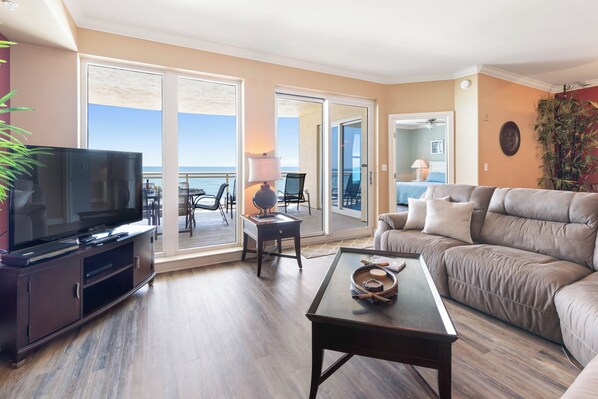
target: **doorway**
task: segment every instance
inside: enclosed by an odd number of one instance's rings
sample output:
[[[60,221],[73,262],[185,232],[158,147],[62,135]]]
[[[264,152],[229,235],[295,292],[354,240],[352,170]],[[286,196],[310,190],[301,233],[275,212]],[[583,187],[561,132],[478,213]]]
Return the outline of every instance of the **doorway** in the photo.
[[[392,139],[389,145],[389,198],[390,210],[399,212],[407,209],[409,198],[419,198],[430,185],[448,183],[454,183],[454,112],[432,112],[408,114],[395,114],[389,115],[389,131],[392,135]]]

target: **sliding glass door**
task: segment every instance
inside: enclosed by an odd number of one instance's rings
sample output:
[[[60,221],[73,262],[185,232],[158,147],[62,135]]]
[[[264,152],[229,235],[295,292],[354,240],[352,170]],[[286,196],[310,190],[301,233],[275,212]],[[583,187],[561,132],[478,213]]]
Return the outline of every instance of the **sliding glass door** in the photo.
[[[369,178],[368,145],[368,107],[332,103],[330,107],[331,133],[331,201],[332,207],[331,230],[342,230],[360,228],[368,226],[368,197],[370,182]]]
[[[279,204],[279,211],[295,214],[303,219],[302,228],[302,236],[319,235],[349,236],[368,234],[372,229],[369,223],[373,212],[369,199],[373,185],[373,172],[369,164],[371,147],[370,122],[368,118],[373,108],[373,103],[366,101],[309,96],[285,93],[278,93],[277,98],[277,155],[281,157],[284,172],[288,174],[299,173],[304,179],[304,195],[307,202],[285,207],[283,200]],[[284,196],[285,179],[278,183],[280,194]]]
[[[169,256],[185,251],[239,245],[237,205],[241,191],[237,184],[240,134],[239,111],[240,82],[226,79],[217,80],[193,75],[183,75],[172,71],[144,70],[125,66],[84,61],[82,67],[86,101],[83,108],[84,132],[81,143],[89,148],[143,152],[143,220],[137,223],[156,226],[155,250]]]
[[[302,219],[301,228],[302,235],[322,235],[324,230],[324,211],[322,152],[323,100],[314,98],[277,94],[277,142],[276,151],[281,160],[283,178],[277,183],[280,200],[278,206],[279,211],[289,213]]]
[[[87,116],[87,134],[84,138],[87,142],[87,148],[95,149],[141,152],[143,156],[144,187],[143,204],[143,220],[137,224],[154,225],[161,231],[159,201],[160,192],[162,188],[162,131],[163,119],[162,100],[163,80],[161,74],[100,65],[89,64],[86,71],[87,89],[87,103],[84,111]],[[155,252],[161,252],[163,248],[162,234],[158,234],[155,241]]]

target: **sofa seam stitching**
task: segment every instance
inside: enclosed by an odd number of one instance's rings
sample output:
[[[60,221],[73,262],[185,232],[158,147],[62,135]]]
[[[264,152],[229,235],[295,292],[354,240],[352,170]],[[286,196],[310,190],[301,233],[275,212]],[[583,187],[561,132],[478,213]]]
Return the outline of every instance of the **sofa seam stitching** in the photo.
[[[585,341],[576,334],[568,327],[566,323],[562,322],[561,323],[561,327],[565,329],[567,331],[574,337],[585,347],[589,350],[596,356],[598,353],[591,348]]]
[[[478,287],[468,283],[462,281],[450,276],[448,276],[449,279],[459,283],[463,284],[491,295],[505,300],[532,310],[535,310],[542,313],[551,314],[557,315],[560,322],[560,318],[558,317],[558,312],[555,312],[543,310],[521,303],[499,295],[484,289]]]

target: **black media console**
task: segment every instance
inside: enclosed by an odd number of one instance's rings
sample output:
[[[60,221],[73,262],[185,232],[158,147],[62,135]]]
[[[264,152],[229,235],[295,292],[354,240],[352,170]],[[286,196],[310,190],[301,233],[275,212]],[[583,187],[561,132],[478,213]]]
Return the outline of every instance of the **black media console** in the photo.
[[[27,353],[37,347],[66,332],[80,326],[120,302],[146,284],[152,285],[155,276],[153,243],[154,227],[128,225],[118,229],[129,233],[116,241],[93,247],[82,247],[70,253],[24,267],[16,267],[0,265],[0,349],[2,353],[8,353],[13,366],[17,367],[21,365]]]

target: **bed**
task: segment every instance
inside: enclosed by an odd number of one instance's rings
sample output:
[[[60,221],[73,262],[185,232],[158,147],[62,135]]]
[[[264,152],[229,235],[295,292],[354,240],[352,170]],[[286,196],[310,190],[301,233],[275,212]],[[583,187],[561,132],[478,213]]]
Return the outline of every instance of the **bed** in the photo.
[[[426,191],[427,187],[431,185],[444,183],[446,182],[445,163],[444,161],[429,161],[429,173],[426,181],[416,182],[396,182],[396,192],[397,204],[408,204],[408,198],[419,198]]]

